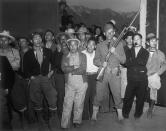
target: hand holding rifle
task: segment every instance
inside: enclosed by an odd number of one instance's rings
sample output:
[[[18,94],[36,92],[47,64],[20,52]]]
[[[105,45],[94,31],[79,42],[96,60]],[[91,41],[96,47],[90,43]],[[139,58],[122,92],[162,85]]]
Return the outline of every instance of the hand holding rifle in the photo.
[[[109,59],[112,54],[116,55],[115,49],[124,35],[128,30],[131,26],[137,17],[140,11],[141,10],[139,10],[132,21],[131,22],[129,26],[127,28],[125,27],[120,34],[118,38],[113,45],[109,50],[106,56],[105,61],[103,64],[102,68],[99,70],[97,78],[96,77],[97,80],[102,82],[104,77],[105,70],[107,66],[107,63]]]

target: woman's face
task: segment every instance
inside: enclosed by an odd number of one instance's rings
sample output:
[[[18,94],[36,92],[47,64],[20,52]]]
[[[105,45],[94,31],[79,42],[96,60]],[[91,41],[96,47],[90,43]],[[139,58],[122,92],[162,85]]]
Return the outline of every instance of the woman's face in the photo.
[[[48,32],[50,31],[46,32],[45,36],[45,40],[48,41],[52,41],[54,38],[53,34],[51,33],[53,32]]]

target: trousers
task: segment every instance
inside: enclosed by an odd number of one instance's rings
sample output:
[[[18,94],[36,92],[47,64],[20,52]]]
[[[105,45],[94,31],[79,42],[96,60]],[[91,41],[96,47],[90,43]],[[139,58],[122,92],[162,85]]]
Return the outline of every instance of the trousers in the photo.
[[[120,75],[114,74],[110,72],[111,73],[105,73],[104,78],[102,82],[98,81],[97,80],[96,91],[96,96],[95,94],[93,105],[96,106],[101,106],[101,103],[104,97],[104,93],[105,95],[104,91],[107,90],[105,89],[109,87],[111,92],[113,96],[113,101],[114,99],[115,106],[117,109],[121,109],[122,107],[121,91],[121,79]]]
[[[30,85],[30,98],[33,104],[35,110],[42,110],[43,98],[45,97],[48,103],[49,107],[50,110],[54,110],[57,109],[57,93],[55,89],[53,87],[48,77],[46,76],[38,76],[36,77],[34,78],[36,79],[31,80]]]
[[[65,89],[65,94],[63,106],[63,110],[61,123],[61,127],[64,128],[68,128],[70,124],[71,115],[72,109],[74,109],[73,113],[74,113],[73,122],[74,123],[79,123],[79,125],[82,121],[82,114],[84,106],[84,101],[87,88],[87,83],[83,83],[76,86],[73,86],[67,83],[66,82]],[[74,108],[73,107],[74,104]]]
[[[129,116],[130,110],[131,110],[134,99],[135,95],[136,97],[136,105],[134,117],[138,118],[142,115],[143,111],[144,102],[146,98],[147,92],[148,81],[147,80],[143,81],[138,81],[128,80],[128,83],[126,89],[124,100],[122,112],[123,112],[123,116],[126,118],[130,117]]]

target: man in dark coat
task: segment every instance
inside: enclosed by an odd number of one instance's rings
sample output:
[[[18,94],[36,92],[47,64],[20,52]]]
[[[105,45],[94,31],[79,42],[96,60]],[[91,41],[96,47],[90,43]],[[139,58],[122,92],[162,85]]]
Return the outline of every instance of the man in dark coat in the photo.
[[[37,33],[34,33],[32,37],[33,45],[33,49],[29,50],[24,56],[24,63],[23,61],[24,67],[24,72],[26,77],[30,79],[30,98],[33,103],[34,109],[36,111],[38,119],[39,124],[39,128],[40,126],[42,128],[44,124],[46,124],[43,120],[42,114],[43,106],[43,99],[46,98],[49,108],[50,115],[49,124],[52,129],[52,121],[54,121],[54,125],[56,125],[55,119],[57,114],[56,112],[57,108],[56,104],[57,102],[57,93],[55,89],[53,87],[50,81],[50,77],[51,77],[53,73],[52,58],[52,54],[51,50],[43,47],[42,41],[42,37],[40,33],[36,32]]]
[[[147,70],[146,66],[149,56],[149,54],[147,50],[142,47],[142,35],[137,33],[133,36],[134,47],[130,50],[127,50],[126,53],[126,58],[127,76],[127,85],[124,99],[123,110],[123,114],[124,118],[128,118],[134,99],[135,95],[136,97],[136,104],[135,113],[134,115],[135,119],[140,118],[143,112],[144,101],[146,96],[146,92],[148,84],[147,75]]]
[[[13,80],[14,74],[14,73],[10,64],[6,56],[1,56],[0,54],[0,130],[7,129],[9,127],[10,121],[8,110],[8,106],[7,99],[8,92],[12,87],[13,84],[12,84],[11,80]]]

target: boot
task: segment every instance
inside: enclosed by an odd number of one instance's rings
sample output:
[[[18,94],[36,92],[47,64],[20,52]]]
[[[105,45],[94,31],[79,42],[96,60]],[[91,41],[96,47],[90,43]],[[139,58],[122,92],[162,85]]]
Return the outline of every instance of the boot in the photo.
[[[49,113],[49,129],[52,131],[56,129],[59,129],[60,127],[60,122],[57,112],[57,110],[50,110]]]
[[[124,119],[122,113],[122,109],[117,109],[118,120],[120,121]]]
[[[152,118],[154,105],[155,105],[155,101],[153,100],[151,100],[149,104],[149,108],[147,114],[147,118]]]
[[[48,125],[43,118],[43,115],[42,110],[40,110],[36,111],[38,125],[38,130],[41,131],[48,131],[49,129],[48,130]]]
[[[20,112],[20,117],[21,125],[22,129],[26,129],[28,126],[27,114],[27,110]]]
[[[97,120],[97,116],[99,109],[99,107],[97,106],[93,106],[93,112],[91,120],[97,121],[95,120]]]

